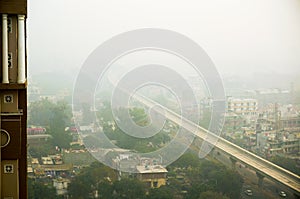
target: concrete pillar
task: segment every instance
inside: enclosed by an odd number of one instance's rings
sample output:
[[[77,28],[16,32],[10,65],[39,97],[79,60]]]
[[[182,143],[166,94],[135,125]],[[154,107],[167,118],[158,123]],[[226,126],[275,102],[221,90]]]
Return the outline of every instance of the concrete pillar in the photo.
[[[8,37],[7,20],[7,14],[2,14],[2,83],[9,83],[8,68]]]
[[[228,158],[230,159],[232,164],[232,167],[235,171],[235,167],[237,160],[232,157]]]
[[[256,174],[258,178],[258,186],[261,187],[262,187],[263,183],[263,180],[265,176],[260,173],[261,172],[256,172]]]
[[[26,67],[25,60],[25,15],[18,15],[18,83],[25,83],[26,79],[25,74],[26,73],[25,68]]]

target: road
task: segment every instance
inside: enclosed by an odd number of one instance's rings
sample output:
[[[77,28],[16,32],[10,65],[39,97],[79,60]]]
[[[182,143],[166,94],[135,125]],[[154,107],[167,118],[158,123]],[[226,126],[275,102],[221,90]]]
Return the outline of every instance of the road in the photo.
[[[210,144],[232,158],[245,165],[255,171],[260,173],[262,176],[267,177],[280,184],[288,187],[290,191],[300,197],[300,176],[297,175],[262,158],[216,135],[210,132],[206,129],[186,119],[174,112],[165,107],[164,107],[148,98],[140,95],[135,95],[134,98],[149,107],[156,107],[155,111],[160,114],[162,114],[167,118],[172,121],[189,131],[195,134],[196,136]]]
[[[244,164],[237,162],[234,167],[237,172],[241,175],[244,181],[244,183],[241,194],[241,198],[262,198],[260,199],[269,198],[281,198],[278,193],[280,191],[284,191],[287,195],[286,199],[287,198],[291,198],[290,199],[294,198],[293,194],[288,188],[273,181],[269,179],[268,178],[264,179],[262,187],[258,187],[258,179],[256,175],[256,172],[249,168]],[[229,156],[228,156],[217,150],[215,150],[209,155],[213,158],[217,160],[223,164],[228,167],[232,167],[233,166]],[[247,189],[251,189],[253,193],[253,196],[248,196],[243,192],[247,190]]]

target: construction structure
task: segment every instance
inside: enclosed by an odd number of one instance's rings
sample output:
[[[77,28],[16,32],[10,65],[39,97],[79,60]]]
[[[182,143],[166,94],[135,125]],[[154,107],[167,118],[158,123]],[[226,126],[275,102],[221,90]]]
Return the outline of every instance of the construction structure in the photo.
[[[0,61],[1,65],[0,70],[0,124],[1,134],[0,139],[1,143],[0,158],[0,194],[1,198],[10,199],[27,198],[27,147],[26,134],[27,112],[27,63],[26,40],[26,28],[27,6],[27,0],[0,0],[0,16],[1,14],[0,31],[1,36],[0,43]]]

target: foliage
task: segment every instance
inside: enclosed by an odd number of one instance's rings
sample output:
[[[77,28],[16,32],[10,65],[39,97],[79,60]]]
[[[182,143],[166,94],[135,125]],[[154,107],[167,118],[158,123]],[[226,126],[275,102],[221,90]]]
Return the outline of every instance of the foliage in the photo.
[[[207,198],[212,199],[229,199],[229,197],[225,196],[222,194],[215,192],[210,191],[206,191],[206,192],[201,193],[199,199],[209,199]]]
[[[117,145],[121,148],[135,150],[143,153],[148,152],[154,151],[159,148],[166,143],[170,141],[170,137],[166,132],[162,131],[151,137],[145,139],[141,139],[136,137],[133,137],[125,133],[116,125],[114,121],[109,121],[106,117],[110,118],[110,111],[108,111],[109,107],[105,105],[98,113],[98,118],[100,115],[103,119],[102,123],[103,129],[107,137],[111,140],[117,141]],[[140,108],[133,108],[128,111],[133,120],[137,125],[142,126],[148,125],[148,118],[146,114],[144,109]],[[128,109],[122,109],[118,110],[121,116],[127,114]],[[117,119],[122,120],[122,117]]]
[[[148,199],[170,199],[174,198],[174,189],[173,191],[172,187],[168,186],[161,186],[160,188],[152,189],[150,190],[148,195],[147,198]]]
[[[296,159],[292,159],[287,157],[277,156],[275,156],[271,158],[271,161],[276,164],[295,173],[295,174],[300,175],[300,168],[299,170],[300,165],[300,161],[298,159],[298,163]]]
[[[223,199],[232,198],[239,198],[242,186],[242,178],[234,171],[225,167],[219,163],[206,160],[201,160],[194,154],[187,153],[180,158],[168,167],[168,175],[169,177],[167,185],[154,189],[149,188],[143,183],[135,179],[127,178],[123,178],[119,181],[117,181],[116,171],[99,163],[94,163],[89,167],[85,168],[71,183],[69,187],[69,192],[72,198],[85,198],[87,195],[92,194],[97,190],[100,198],[139,198],[154,199],[163,198],[167,199],[172,198],[196,198],[219,198]],[[177,176],[183,176],[179,179]]]
[[[57,152],[51,142],[53,142],[49,140],[49,141],[45,142],[47,143],[36,145],[30,145],[28,148],[28,150],[31,156],[34,157],[40,158],[46,156],[48,156],[50,154],[56,154]]]
[[[53,103],[47,99],[42,99],[42,100],[34,102],[31,103],[28,108],[29,108],[28,113],[29,113],[28,124],[30,125],[45,126],[49,126],[50,120],[51,114],[52,116],[52,112],[51,110],[54,105],[54,103]]]
[[[83,113],[82,122],[81,120],[82,125],[88,125],[92,122],[94,121],[94,114],[90,109],[90,105],[86,103],[85,103],[81,105],[82,109],[82,115]]]
[[[240,194],[242,187],[243,182],[241,176],[237,173],[230,169],[229,169],[217,162],[205,160],[205,159],[201,160],[194,154],[186,153],[180,158],[176,161],[170,165],[170,168],[175,167],[180,167],[183,169],[177,169],[181,175],[185,174],[185,182],[188,182],[189,186],[187,186],[187,193],[186,198],[199,198],[203,192],[209,191],[214,192],[221,193],[231,198],[238,198]]]
[[[116,181],[113,185],[114,195],[113,193],[113,198],[118,199],[122,198],[125,199],[133,199],[131,198],[139,199],[144,198],[146,193],[146,188],[145,184],[140,181],[136,179],[125,178],[118,181]]]
[[[48,199],[56,199],[61,198],[56,195],[56,191],[54,187],[51,185],[46,185],[41,182],[39,182],[33,179],[29,178],[27,182],[28,182],[28,199],[41,199],[39,198]]]
[[[172,164],[171,166],[176,167],[182,167],[180,168],[187,167],[196,167],[200,166],[200,163],[199,158],[196,154],[192,153],[187,153],[183,155],[173,163]]]
[[[75,178],[69,186],[68,189],[69,195],[73,198],[79,199],[84,198],[86,198],[86,196],[99,188],[101,183],[106,183],[111,181],[115,181],[117,177],[116,172],[110,168],[98,162],[94,162],[88,167],[82,170]]]
[[[63,116],[64,116],[63,121],[66,123],[70,123],[70,119],[72,114],[71,111],[71,107],[64,101],[59,101],[55,103],[46,98],[38,101],[32,102],[30,104],[28,108],[29,115],[28,122],[29,125],[43,126],[45,127],[49,126],[49,125],[54,114],[58,111],[62,112]]]
[[[202,118],[199,122],[199,125],[207,129],[208,129],[210,124],[211,118],[211,110],[209,109],[205,109],[202,114]]]
[[[52,102],[47,99],[42,99],[42,100],[31,103],[29,107],[29,120],[28,124],[31,125],[41,126],[46,127],[48,133],[52,135],[53,139],[51,140],[54,147],[57,146],[61,148],[70,148],[70,142],[72,141],[72,137],[69,132],[65,132],[65,127],[70,125],[71,121],[71,109],[69,105],[64,101],[60,101],[56,103]]]

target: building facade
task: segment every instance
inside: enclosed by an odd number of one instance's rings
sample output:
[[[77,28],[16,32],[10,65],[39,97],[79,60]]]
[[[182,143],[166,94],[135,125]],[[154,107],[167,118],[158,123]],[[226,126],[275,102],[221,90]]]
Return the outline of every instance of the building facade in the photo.
[[[257,114],[258,107],[258,103],[256,99],[242,99],[232,98],[228,98],[227,103],[227,111],[236,113],[237,115],[250,116],[256,116]]]
[[[168,172],[163,166],[159,165],[150,165],[144,166],[143,164],[142,166],[138,166],[136,167],[137,171],[137,179],[138,179],[143,182],[145,182],[148,187],[154,188],[158,188],[161,186],[166,185],[167,173]]]
[[[1,65],[0,70],[0,127],[1,131],[0,170],[0,192],[1,198],[27,198],[27,147],[26,134],[27,112],[27,82],[26,78],[27,74],[26,53],[26,28],[27,6],[27,0],[12,0],[8,1],[4,0],[0,0],[0,16],[1,14],[0,31],[1,36],[0,43],[0,61]]]

